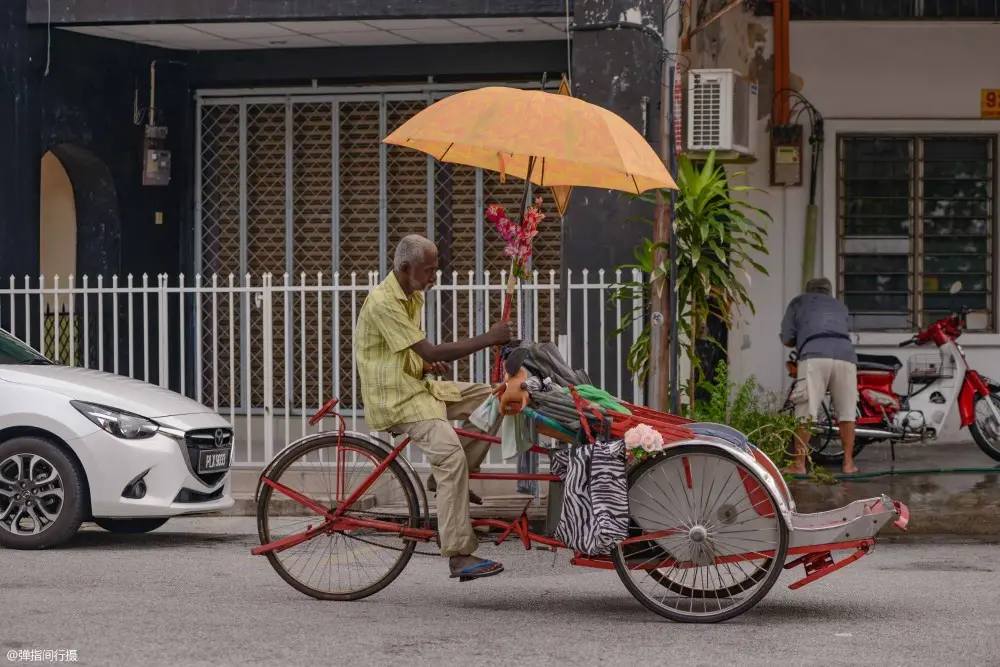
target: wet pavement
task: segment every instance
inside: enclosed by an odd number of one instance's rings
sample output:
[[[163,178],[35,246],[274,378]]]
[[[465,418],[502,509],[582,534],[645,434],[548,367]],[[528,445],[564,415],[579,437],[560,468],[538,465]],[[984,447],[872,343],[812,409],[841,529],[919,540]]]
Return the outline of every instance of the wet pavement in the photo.
[[[1000,538],[1000,463],[988,457],[974,443],[922,445],[918,444],[896,445],[896,461],[892,460],[889,446],[880,444],[866,447],[856,459],[860,477],[838,479],[836,484],[818,484],[810,481],[794,480],[789,485],[799,512],[817,512],[845,505],[853,501],[885,494],[906,504],[910,511],[910,522],[906,532],[911,535],[945,535]],[[888,526],[880,533],[887,536],[901,534],[895,527]],[[959,472],[940,472],[946,470],[959,470]]]

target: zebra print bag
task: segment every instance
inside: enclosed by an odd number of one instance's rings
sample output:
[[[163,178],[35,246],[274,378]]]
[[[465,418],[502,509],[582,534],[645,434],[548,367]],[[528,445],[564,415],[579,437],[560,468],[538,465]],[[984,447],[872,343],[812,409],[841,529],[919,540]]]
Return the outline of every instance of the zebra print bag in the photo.
[[[607,555],[615,544],[628,536],[629,519],[624,440],[615,440],[571,447],[553,452],[550,469],[564,482],[562,509],[555,536],[570,548],[589,556]]]

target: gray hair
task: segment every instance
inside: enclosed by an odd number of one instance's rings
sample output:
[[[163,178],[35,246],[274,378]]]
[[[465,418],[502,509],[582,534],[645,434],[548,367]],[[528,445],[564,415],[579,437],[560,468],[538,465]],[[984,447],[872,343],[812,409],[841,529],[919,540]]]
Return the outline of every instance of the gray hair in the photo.
[[[832,295],[832,285],[830,280],[824,277],[810,279],[805,286],[805,293],[820,293],[828,295]]]
[[[425,237],[413,234],[405,236],[396,247],[393,262],[393,269],[401,272],[403,264],[414,265],[424,260],[429,253],[437,251],[434,243]]]

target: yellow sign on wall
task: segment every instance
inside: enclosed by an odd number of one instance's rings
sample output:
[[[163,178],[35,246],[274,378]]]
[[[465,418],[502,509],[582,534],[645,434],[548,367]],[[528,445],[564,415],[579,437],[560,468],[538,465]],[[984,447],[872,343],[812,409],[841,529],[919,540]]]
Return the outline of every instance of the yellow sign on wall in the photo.
[[[1000,89],[981,89],[981,118],[1000,119]]]

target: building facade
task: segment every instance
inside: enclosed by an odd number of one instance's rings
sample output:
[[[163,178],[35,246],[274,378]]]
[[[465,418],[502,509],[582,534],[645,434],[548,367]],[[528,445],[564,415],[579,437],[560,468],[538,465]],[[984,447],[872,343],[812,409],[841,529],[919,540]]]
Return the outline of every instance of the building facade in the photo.
[[[0,149],[6,160],[0,183],[0,323],[55,357],[167,385],[246,422],[245,415],[280,415],[272,445],[333,394],[353,410],[357,401],[349,326],[368,285],[387,270],[389,250],[403,233],[424,232],[442,247],[443,288],[425,323],[433,336],[452,337],[483,329],[498,314],[504,257],[482,213],[489,203],[516,205],[520,189],[488,172],[446,165],[381,143],[381,138],[426,105],[456,91],[493,83],[554,89],[567,75],[574,95],[609,108],[631,122],[658,150],[663,3],[655,0],[429,0],[262,3],[245,0],[107,3],[100,0],[13,0],[0,6],[0,64],[10,93],[0,101]],[[790,83],[823,117],[825,134],[814,194],[819,210],[816,273],[830,277],[853,313],[861,350],[909,354],[894,345],[949,306],[947,288],[961,278],[965,303],[988,311],[988,329],[962,337],[971,362],[989,375],[1000,360],[996,310],[997,143],[1000,119],[983,117],[984,90],[1000,89],[998,0],[843,3],[791,0]],[[546,340],[563,337],[573,362],[621,396],[642,397],[621,361],[633,338],[610,336],[623,313],[607,301],[615,267],[628,262],[649,228],[625,220],[651,210],[614,192],[576,189],[562,221],[551,204],[533,263],[540,279],[518,297],[524,333]],[[785,304],[801,290],[810,148],[806,147],[803,186],[771,188],[767,138],[774,92],[774,30],[768,1],[732,9],[693,38],[679,68],[733,68],[758,83],[757,161],[747,166],[750,184],[766,190],[751,200],[770,212],[768,274],[750,277],[757,316],[740,319],[728,334],[730,363],[737,378],[753,375],[779,394],[789,386],[777,333]],[[459,366],[461,378],[486,379],[486,355]],[[729,3],[705,0],[691,6],[695,25]],[[153,170],[147,148],[171,159]],[[248,429],[247,448],[261,439]],[[809,132],[809,114],[797,115]]]
[[[263,3],[247,0],[106,3],[101,0],[13,0],[0,7],[0,64],[12,93],[0,101],[0,147],[7,177],[0,180],[0,318],[4,326],[59,360],[117,372],[167,386],[234,416],[282,414],[285,427],[336,394],[348,409],[360,408],[350,345],[350,326],[369,284],[385,275],[392,247],[403,234],[421,232],[439,242],[444,286],[430,307],[427,326],[432,336],[450,338],[481,330],[499,315],[503,243],[483,218],[488,204],[518,205],[521,187],[485,171],[437,163],[420,154],[381,144],[381,139],[425,106],[453,92],[494,83],[555,91],[566,75],[574,95],[607,107],[628,120],[657,147],[661,3],[650,0],[503,0]],[[518,297],[523,332],[549,341],[572,328],[568,351],[633,397],[633,385],[604,315],[607,287],[597,287],[598,273],[628,262],[646,229],[625,219],[648,211],[616,193],[575,191],[563,221],[545,191],[547,217],[532,260],[540,283]],[[488,359],[485,354],[458,367],[461,378],[486,379]],[[562,275],[594,283],[594,289],[571,289]]]
[[[791,2],[790,54],[791,84],[823,117],[825,138],[819,160],[815,202],[819,208],[815,274],[828,277],[851,312],[859,352],[897,355],[902,360],[929,350],[897,347],[899,343],[959,303],[987,312],[988,328],[964,334],[961,339],[971,365],[989,376],[1000,372],[1000,337],[997,333],[997,148],[1000,137],[1000,108],[988,109],[988,91],[1000,89],[1000,2],[889,2],[839,3],[804,0]],[[768,3],[759,3],[756,14],[734,11],[692,42],[691,66],[733,68],[760,81],[757,163],[749,166],[748,183],[766,191],[750,199],[770,212],[769,255],[762,259],[769,275],[752,275],[750,291],[756,305],[756,317],[742,319],[730,334],[729,355],[737,377],[755,376],[767,388],[784,393],[790,387],[783,363],[787,352],[777,340],[784,307],[802,289],[806,210],[809,200],[810,148],[806,142],[802,186],[771,187],[767,135],[773,89],[774,36]],[[964,287],[957,299],[947,292],[955,279]],[[798,121],[810,132],[809,113],[797,113]],[[905,370],[896,389],[906,391]],[[957,419],[945,437],[956,437]]]

